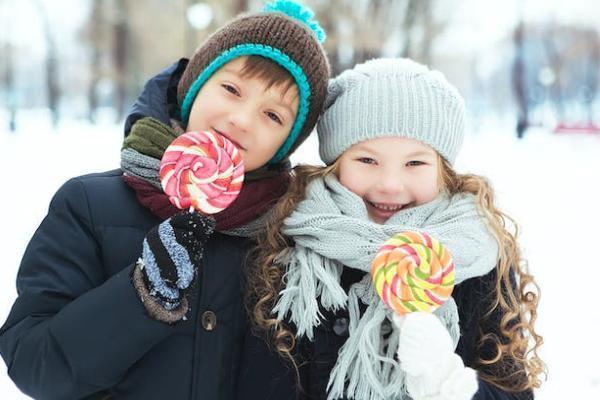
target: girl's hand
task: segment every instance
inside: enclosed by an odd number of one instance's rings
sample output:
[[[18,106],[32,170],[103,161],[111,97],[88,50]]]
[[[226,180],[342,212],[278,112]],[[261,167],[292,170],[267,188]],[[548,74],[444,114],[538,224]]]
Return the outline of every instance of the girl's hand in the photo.
[[[435,315],[428,313],[416,312],[408,314],[404,317],[394,315],[394,323],[400,330],[400,340],[397,354],[401,367],[407,374],[407,388],[412,397],[416,400],[470,400],[478,389],[477,377],[473,369],[465,367],[460,357],[454,353],[454,349],[451,337],[446,329]]]

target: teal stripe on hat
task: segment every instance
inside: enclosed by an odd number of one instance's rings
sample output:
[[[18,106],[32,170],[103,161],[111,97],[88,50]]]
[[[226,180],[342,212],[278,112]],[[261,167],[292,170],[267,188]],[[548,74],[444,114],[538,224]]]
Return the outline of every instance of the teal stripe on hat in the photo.
[[[241,44],[223,52],[210,63],[199,75],[190,87],[184,98],[181,107],[181,121],[187,125],[193,103],[199,91],[205,82],[222,66],[233,59],[241,56],[256,55],[271,59],[291,73],[298,87],[300,100],[298,112],[290,133],[288,137],[284,143],[269,162],[269,164],[275,164],[283,159],[298,137],[308,114],[310,102],[311,90],[308,80],[301,67],[297,64],[287,55],[283,53],[278,49],[261,44]]]

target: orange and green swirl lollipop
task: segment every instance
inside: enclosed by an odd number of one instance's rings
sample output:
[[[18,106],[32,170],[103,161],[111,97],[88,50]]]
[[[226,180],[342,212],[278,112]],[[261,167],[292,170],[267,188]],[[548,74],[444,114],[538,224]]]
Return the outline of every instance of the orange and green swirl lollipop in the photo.
[[[416,311],[432,312],[443,304],[451,295],[454,285],[455,266],[451,254],[441,243],[424,232],[406,231],[397,234],[385,242],[378,252],[371,266],[371,274],[377,293],[386,305],[397,313],[401,315]]]

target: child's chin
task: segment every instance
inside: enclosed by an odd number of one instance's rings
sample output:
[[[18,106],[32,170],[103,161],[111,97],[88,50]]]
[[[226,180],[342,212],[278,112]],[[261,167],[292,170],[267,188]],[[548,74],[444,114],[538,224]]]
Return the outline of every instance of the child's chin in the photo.
[[[377,216],[369,214],[369,219],[373,222],[379,224],[384,224],[389,218],[390,217],[385,217]]]
[[[383,224],[397,212],[385,212],[381,210],[376,209],[367,203],[365,202],[366,205],[369,218],[371,221],[379,224]]]

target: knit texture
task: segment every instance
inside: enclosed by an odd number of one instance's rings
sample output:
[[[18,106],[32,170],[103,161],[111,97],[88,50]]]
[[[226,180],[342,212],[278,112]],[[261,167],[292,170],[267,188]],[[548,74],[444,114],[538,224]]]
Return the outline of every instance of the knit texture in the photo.
[[[324,178],[316,179],[308,185],[305,198],[284,222],[282,232],[294,240],[295,246],[287,249],[279,255],[277,262],[286,266],[286,285],[273,311],[279,319],[289,319],[297,328],[297,335],[312,338],[314,329],[320,322],[319,301],[325,310],[335,311],[347,307],[349,314],[349,338],[340,351],[329,381],[329,398],[334,399],[343,396],[360,399],[382,399],[395,398],[404,391],[404,374],[393,357],[399,343],[397,331],[386,337],[381,330],[382,323],[390,313],[376,294],[369,274],[371,263],[381,244],[397,232],[407,230],[424,231],[442,242],[453,255],[456,266],[456,284],[472,277],[484,275],[493,269],[497,263],[498,249],[496,241],[478,212],[473,195],[459,194],[451,197],[444,193],[430,203],[400,211],[382,225],[370,221],[363,200],[343,186],[332,173]],[[458,313],[454,302],[451,298],[436,313],[449,331],[456,347],[458,340]],[[347,295],[342,288],[340,280],[344,266],[367,272],[365,278],[352,286]],[[365,313],[360,315],[359,301],[367,306]]]
[[[236,18],[214,33],[200,46],[191,58],[178,84],[177,95],[181,110],[181,120],[186,126],[195,97],[202,86],[221,66],[235,58],[242,56],[257,55],[270,59],[290,72],[298,87],[300,102],[297,116],[289,136],[269,163],[277,163],[295,150],[314,128],[325,98],[330,70],[325,52],[320,42],[324,37],[324,33],[316,21],[312,20],[312,11],[293,2],[279,0],[265,7],[263,12],[245,15]]]
[[[197,213],[181,212],[164,221],[149,231],[143,242],[142,256],[138,263],[143,269],[143,274],[149,294],[167,310],[171,311],[180,306],[181,300],[190,288],[195,278],[202,259],[204,245],[214,231],[215,223],[213,218],[204,216]]]
[[[329,165],[348,148],[357,143],[373,138],[391,136],[416,139],[430,146],[452,164],[455,159],[463,140],[465,128],[465,107],[462,97],[440,72],[430,70],[425,66],[407,59],[382,58],[368,61],[344,72],[330,82],[323,116],[319,121],[317,128],[320,146],[320,155],[323,161]]]

